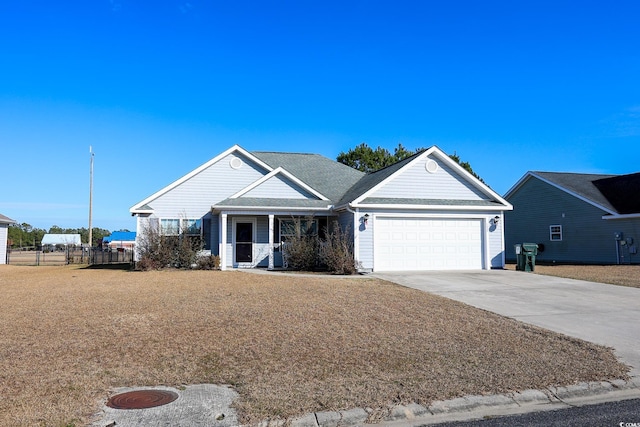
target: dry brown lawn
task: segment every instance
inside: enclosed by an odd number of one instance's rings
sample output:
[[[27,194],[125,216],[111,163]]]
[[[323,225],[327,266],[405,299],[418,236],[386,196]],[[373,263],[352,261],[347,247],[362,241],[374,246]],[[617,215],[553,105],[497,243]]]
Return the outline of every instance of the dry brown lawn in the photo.
[[[536,265],[534,271],[539,274],[549,275],[610,284],[640,288],[640,265],[610,265],[606,266],[594,265],[558,265],[552,266]]]
[[[243,423],[290,417],[313,411],[374,407],[372,418],[382,415],[389,405],[410,402],[424,403],[463,395],[490,393],[626,377],[627,371],[608,349],[526,325],[454,301],[369,278],[311,277],[199,271],[133,272],[62,267],[0,266],[0,426],[84,426],[115,387],[212,383],[233,385],[241,397],[236,406]]]

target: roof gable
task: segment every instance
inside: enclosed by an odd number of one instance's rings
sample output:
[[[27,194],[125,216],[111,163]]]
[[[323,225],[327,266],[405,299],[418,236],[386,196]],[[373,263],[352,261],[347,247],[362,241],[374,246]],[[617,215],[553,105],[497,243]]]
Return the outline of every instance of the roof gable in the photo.
[[[252,163],[261,172],[254,174],[261,176],[270,172],[274,169],[245,150],[238,145],[234,145],[217,156],[155,193],[130,208],[131,214],[145,214],[152,213],[153,209],[150,204],[173,190],[177,189],[184,184],[200,176],[225,159],[230,158],[229,167],[235,169],[242,167],[243,163],[243,159]],[[220,200],[227,198],[230,194],[222,194],[217,198]],[[236,157],[241,161],[236,165],[234,165],[234,157]],[[244,185],[255,180],[255,177],[249,181],[245,181]],[[236,187],[233,191],[237,191],[240,187]],[[215,185],[216,189],[221,186]]]
[[[537,179],[563,191],[610,214],[617,214],[616,210],[606,197],[597,189],[593,182],[600,179],[613,177],[616,175],[591,174],[569,173],[529,171],[504,195],[507,200],[531,179]]]
[[[463,205],[475,206],[478,201],[510,210],[511,205],[463,168],[436,146],[432,147],[395,164],[371,174],[364,178],[345,195],[343,203],[362,204],[370,204],[387,200],[389,205],[413,205],[436,206],[460,205],[457,201],[467,201]]]
[[[328,200],[327,198],[282,168],[279,167],[230,197],[232,199],[241,197],[260,198],[272,198],[295,199],[302,198]]]

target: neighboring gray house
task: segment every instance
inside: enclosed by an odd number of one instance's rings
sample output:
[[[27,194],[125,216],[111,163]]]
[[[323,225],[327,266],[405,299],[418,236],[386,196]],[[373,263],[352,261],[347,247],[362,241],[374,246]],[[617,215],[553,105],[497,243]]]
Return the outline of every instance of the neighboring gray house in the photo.
[[[640,236],[640,173],[625,175],[609,175],[544,172],[528,172],[505,194],[505,198],[515,208],[505,215],[505,233],[508,262],[515,261],[514,244],[526,242],[538,243],[540,248],[536,261],[546,263],[624,264],[640,262],[638,248]]]
[[[15,223],[15,221],[1,214],[0,215],[0,264],[7,264],[7,252],[8,230],[8,226]]]
[[[137,237],[142,236],[147,224],[157,224],[162,233],[202,235],[206,248],[221,258],[221,268],[282,267],[282,242],[286,240],[294,217],[313,217],[315,229],[321,230],[336,219],[353,239],[354,252],[362,271],[468,269],[502,268],[504,264],[503,212],[512,206],[461,167],[435,146],[375,173],[366,174],[317,154],[266,152],[249,152],[235,145],[183,177],[131,207],[130,212],[137,217]]]

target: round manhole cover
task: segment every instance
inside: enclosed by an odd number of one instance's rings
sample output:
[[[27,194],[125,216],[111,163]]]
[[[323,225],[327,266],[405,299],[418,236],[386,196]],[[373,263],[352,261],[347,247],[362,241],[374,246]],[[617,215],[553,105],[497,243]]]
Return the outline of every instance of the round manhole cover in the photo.
[[[173,402],[178,398],[178,394],[172,391],[158,390],[138,390],[115,395],[108,399],[107,406],[116,409],[142,409],[160,406]]]

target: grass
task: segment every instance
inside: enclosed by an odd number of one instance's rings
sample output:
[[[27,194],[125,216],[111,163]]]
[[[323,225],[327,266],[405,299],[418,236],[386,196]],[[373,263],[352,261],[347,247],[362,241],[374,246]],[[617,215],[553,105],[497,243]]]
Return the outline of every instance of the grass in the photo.
[[[304,277],[281,275],[251,275],[240,272],[177,271],[137,272],[59,267],[0,266],[0,418],[0,425],[23,426],[83,426],[115,387],[212,383],[233,385],[241,398],[235,404],[242,423],[254,423],[264,419],[286,418],[314,411],[349,409],[355,407],[373,407],[372,420],[381,417],[392,404],[414,402],[423,404],[469,394],[483,394],[626,377],[628,369],[617,362],[610,349],[519,323],[454,301],[369,278]]]
[[[557,265],[553,266],[541,265],[535,265],[535,272],[539,274],[556,276],[617,285],[623,286],[640,288],[640,265],[612,265],[608,266],[594,265]]]

